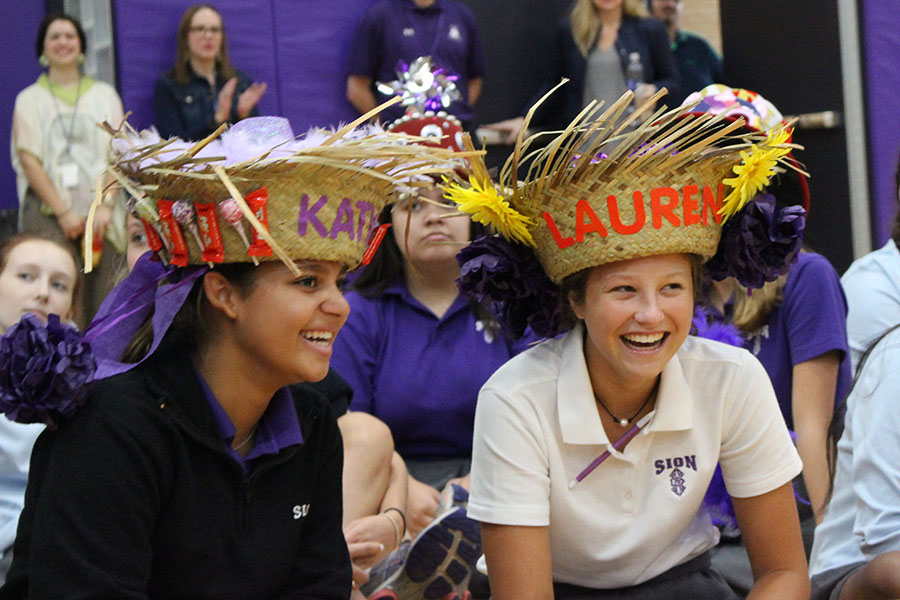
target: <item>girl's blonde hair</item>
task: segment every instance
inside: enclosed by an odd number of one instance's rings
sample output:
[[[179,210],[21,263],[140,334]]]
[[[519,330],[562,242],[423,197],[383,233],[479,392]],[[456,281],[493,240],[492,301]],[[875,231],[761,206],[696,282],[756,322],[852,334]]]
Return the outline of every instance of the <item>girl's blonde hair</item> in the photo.
[[[601,24],[599,16],[593,0],[575,0],[570,13],[570,25],[574,41],[581,52],[585,57],[589,54],[599,34]],[[622,0],[622,14],[626,17],[640,18],[649,16],[643,0]]]
[[[766,283],[761,289],[754,289],[748,296],[748,289],[735,281],[735,287],[732,322],[744,335],[751,335],[758,331],[765,323],[769,315],[781,302],[783,298],[783,292],[787,278],[787,273],[774,281]]]

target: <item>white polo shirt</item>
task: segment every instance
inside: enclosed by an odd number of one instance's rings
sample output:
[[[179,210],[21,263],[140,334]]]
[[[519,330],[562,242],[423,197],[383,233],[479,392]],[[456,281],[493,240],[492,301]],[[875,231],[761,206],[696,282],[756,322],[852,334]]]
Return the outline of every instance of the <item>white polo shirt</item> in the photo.
[[[706,512],[699,510],[717,462],[721,462],[726,486],[733,497],[749,497],[766,493],[788,482],[801,471],[802,463],[791,441],[765,370],[749,351],[690,336],[663,370],[656,409],[648,425],[620,452],[613,449],[603,429],[592,391],[583,352],[583,328],[579,326],[562,338],[543,343],[510,360],[489,379],[480,392],[476,413],[469,517],[498,525],[549,526],[554,581],[601,589],[636,585],[703,553],[718,542],[718,533]],[[613,454],[572,490],[567,484],[607,448]]]

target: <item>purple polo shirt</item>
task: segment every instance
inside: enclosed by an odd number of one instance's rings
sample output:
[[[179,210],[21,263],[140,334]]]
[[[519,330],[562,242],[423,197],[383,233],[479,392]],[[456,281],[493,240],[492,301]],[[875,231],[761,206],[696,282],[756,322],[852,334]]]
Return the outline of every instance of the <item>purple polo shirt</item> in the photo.
[[[744,347],[754,353],[769,374],[788,428],[793,430],[792,405],[792,370],[794,365],[810,360],[830,351],[839,350],[841,355],[835,398],[835,405],[845,397],[852,381],[846,328],[847,304],[838,275],[826,258],[814,253],[801,253],[797,262],[791,267],[784,290],[782,302],[773,311],[757,335],[745,340]]]
[[[278,390],[273,397],[258,423],[253,447],[244,458],[231,447],[236,430],[233,424],[200,373],[195,369],[197,377],[213,415],[215,423],[224,447],[241,465],[246,473],[249,472],[249,463],[256,458],[267,455],[273,455],[290,446],[302,444],[303,438],[295,406],[289,388],[285,387]]]
[[[390,287],[377,299],[368,299],[352,291],[346,294],[351,310],[348,320],[336,338],[331,365],[355,390],[350,409],[374,414],[391,428],[398,453],[406,459],[433,460],[471,457],[475,407],[479,390],[494,371],[533,341],[533,337],[514,343],[499,335],[492,339],[486,335],[467,300],[459,296],[440,320],[409,293],[402,279]]]
[[[462,121],[472,121],[474,114],[468,103],[468,83],[470,79],[484,78],[485,63],[482,45],[473,14],[466,5],[456,0],[435,0],[434,4],[426,8],[417,8],[412,0],[381,0],[370,7],[360,21],[353,39],[350,54],[349,74],[370,78],[375,82],[390,82],[397,79],[396,71],[398,62],[410,63],[418,57],[431,55],[437,65],[460,77],[455,83],[461,94],[461,100],[453,102],[448,110]],[[404,108],[394,106],[382,113],[382,122],[388,122],[403,115]],[[376,99],[380,104],[389,98],[376,91]]]

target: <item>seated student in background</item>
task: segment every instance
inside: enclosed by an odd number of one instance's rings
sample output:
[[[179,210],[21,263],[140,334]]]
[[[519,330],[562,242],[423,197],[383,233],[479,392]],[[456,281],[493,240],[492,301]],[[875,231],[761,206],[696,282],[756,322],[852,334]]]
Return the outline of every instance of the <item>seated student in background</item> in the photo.
[[[847,322],[847,333],[854,372],[862,354],[877,338],[896,323],[900,322],[900,252],[897,245],[900,238],[900,218],[897,219],[891,237],[883,247],[855,260],[841,278],[841,283],[847,298],[848,307]],[[897,196],[900,200],[900,160],[898,162],[895,178]]]
[[[893,600],[900,597],[900,470],[897,459],[900,455],[900,411],[897,406],[900,392],[900,326],[895,326],[873,342],[861,358],[858,372],[847,400],[843,434],[837,445],[837,466],[834,474],[831,498],[824,513],[824,520],[817,526],[810,561],[812,600]]]
[[[778,139],[750,148],[747,132],[735,131],[737,124],[718,123],[730,145],[709,151],[717,133],[706,115],[689,115],[676,110],[649,124],[638,134],[614,135],[617,127],[598,113],[581,117],[553,140],[523,176],[508,161],[497,188],[511,206],[494,222],[519,223],[514,234],[480,240],[464,250],[462,287],[497,306],[549,315],[562,337],[546,341],[511,359],[490,378],[479,394],[475,425],[469,515],[480,522],[493,600],[675,599],[724,600],[735,596],[711,565],[709,553],[719,534],[702,502],[718,462],[754,566],[754,597],[805,600],[810,592],[791,480],[802,470],[764,368],[748,351],[689,335],[702,262],[733,243],[768,244],[766,236],[730,234],[709,216],[714,192],[741,165],[742,155],[768,160],[787,149]],[[730,194],[721,204],[726,216],[740,223],[758,207],[752,199],[744,206]],[[784,255],[735,275],[750,280],[758,269],[786,267]],[[661,195],[673,213],[688,219],[658,219]],[[754,184],[738,174],[735,195]],[[691,187],[708,200],[691,208]],[[651,109],[652,101],[636,108],[634,118]],[[607,159],[609,144],[616,144],[617,159]],[[532,291],[527,295],[505,291],[511,287]]]
[[[218,11],[210,4],[197,4],[187,8],[178,26],[175,62],[173,68],[160,77],[155,86],[154,97],[155,124],[162,138],[177,137],[186,140],[200,140],[208,136],[224,122],[232,123],[257,114],[256,106],[266,89],[266,83],[253,83],[245,73],[233,67],[229,59],[224,23]]]
[[[851,379],[845,324],[847,307],[837,274],[826,258],[813,252],[800,252],[787,273],[757,289],[749,290],[733,278],[713,282],[707,298],[720,315],[737,327],[745,337],[744,346],[760,360],[771,380],[786,424],[796,435],[797,449],[803,461],[803,482],[811,505],[799,504],[807,552],[811,545],[813,525],[821,519],[828,487],[829,461],[833,459],[833,445],[829,441],[829,428],[835,408],[845,398]],[[701,99],[698,108],[716,114],[725,113],[729,119],[744,118],[750,131],[769,133],[783,126],[782,116],[775,106],[755,92],[714,84],[689,97],[685,102]],[[791,208],[800,213],[809,206],[809,194],[804,177],[789,169],[772,179],[759,195],[766,198],[773,210]]]
[[[410,528],[415,534],[434,518],[440,490],[451,481],[468,489],[473,423],[478,389],[495,370],[525,346],[509,343],[485,309],[460,295],[455,282],[461,272],[455,256],[480,228],[443,201],[438,187],[387,207],[378,222],[393,224],[374,259],[355,280],[347,296],[352,308],[347,325],[335,345],[334,366],[354,388],[351,410],[371,413],[390,427],[397,450],[406,463],[410,476],[409,508]]]
[[[74,299],[81,284],[82,277],[69,245],[37,235],[21,234],[8,239],[0,247],[0,334],[5,333],[26,314],[32,314],[45,322],[50,314],[57,315],[65,323],[73,318]],[[4,581],[13,557],[13,546],[20,513],[23,507],[32,448],[37,437],[44,429],[43,425],[11,422],[5,415],[0,415],[0,585]]]

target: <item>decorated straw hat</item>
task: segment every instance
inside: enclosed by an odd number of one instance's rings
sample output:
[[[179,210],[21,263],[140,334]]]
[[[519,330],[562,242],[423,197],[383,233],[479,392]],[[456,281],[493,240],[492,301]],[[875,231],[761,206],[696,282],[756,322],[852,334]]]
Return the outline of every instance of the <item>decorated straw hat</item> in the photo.
[[[384,132],[380,127],[354,128],[386,105],[337,131],[314,130],[297,140],[286,119],[270,117],[247,119],[194,145],[177,139],[162,140],[153,133],[106,126],[113,135],[112,163],[108,170],[130,197],[129,207],[143,220],[154,255],[140,257],[131,273],[106,298],[87,331],[82,336],[52,314],[46,325],[29,315],[0,338],[0,410],[19,422],[42,422],[52,426],[71,415],[86,401],[88,383],[127,371],[155,353],[199,277],[218,264],[280,260],[298,275],[297,259],[338,261],[352,268],[364,259],[364,250],[375,251],[377,235],[369,245],[370,233],[383,206],[392,200],[398,180],[416,186],[415,177],[453,172],[445,164],[458,154],[444,148],[420,145],[417,138]],[[125,363],[124,352],[137,332],[149,324],[153,336],[142,359]],[[100,184],[88,218],[91,222],[103,192]],[[87,239],[85,265],[90,270],[92,241]],[[90,224],[86,228],[87,238],[93,233]]]
[[[346,127],[337,132],[314,130],[296,140],[287,119],[275,117],[249,118],[194,145],[178,139],[162,140],[146,132],[139,135],[126,127],[114,132],[113,159],[109,171],[129,194],[131,206],[145,225],[150,245],[168,264],[177,266],[281,260],[294,270],[295,259],[333,260],[353,268],[360,263],[382,207],[392,200],[396,183],[424,175],[439,176],[450,171],[445,163],[456,155],[450,149],[409,143],[417,138],[384,132],[379,126]]]
[[[559,285],[568,276],[597,265],[651,255],[688,252],[713,261],[724,276],[735,276],[749,287],[757,287],[785,272],[797,251],[803,226],[802,210],[780,209],[758,195],[774,174],[797,166],[784,159],[792,148],[788,123],[761,133],[746,129],[744,119],[727,119],[725,114],[695,113],[692,106],[652,112],[657,100],[666,92],[662,91],[629,114],[627,110],[634,97],[629,91],[603,112],[592,102],[563,132],[558,132],[542,149],[528,151],[537,136],[525,139],[522,133],[496,184],[490,180],[482,163],[473,170],[470,190],[451,183],[445,193],[475,220],[492,227],[499,237],[477,240],[460,254],[463,290],[490,304],[529,306],[529,298],[551,298],[537,282],[522,292],[527,256],[533,253],[551,285]],[[528,298],[513,298],[508,290],[516,289]],[[505,273],[496,265],[512,265]],[[540,312],[540,306],[531,305],[532,313]],[[519,333],[523,328],[521,321],[513,329]],[[527,161],[527,171],[519,166]]]

